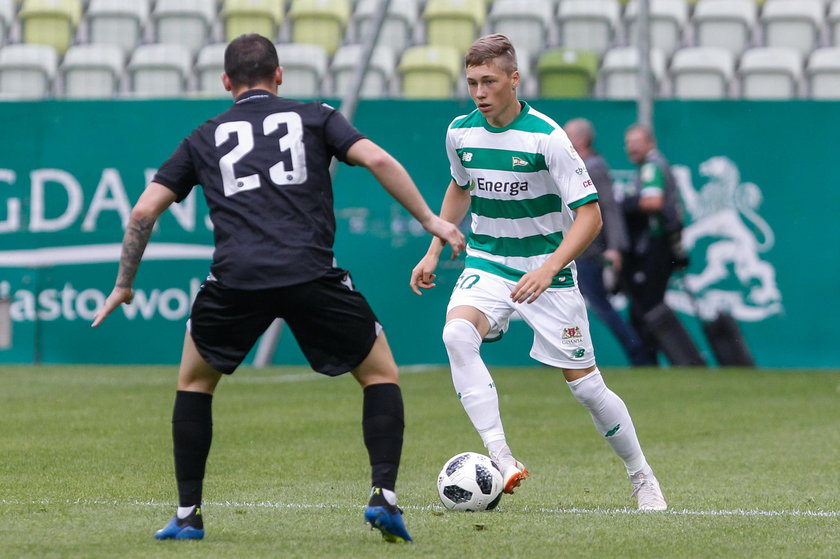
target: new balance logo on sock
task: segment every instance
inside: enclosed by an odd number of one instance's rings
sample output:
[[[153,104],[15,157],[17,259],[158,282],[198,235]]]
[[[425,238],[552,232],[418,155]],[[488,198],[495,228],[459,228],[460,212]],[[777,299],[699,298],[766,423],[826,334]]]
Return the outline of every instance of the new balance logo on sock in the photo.
[[[621,426],[620,424],[617,424],[614,428],[608,431],[604,436],[606,437],[610,437],[616,434],[619,430]]]

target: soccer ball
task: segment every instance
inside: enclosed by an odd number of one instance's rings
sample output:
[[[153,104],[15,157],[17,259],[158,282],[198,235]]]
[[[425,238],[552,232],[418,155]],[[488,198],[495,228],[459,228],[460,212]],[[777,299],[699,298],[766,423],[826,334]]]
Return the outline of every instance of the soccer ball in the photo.
[[[499,471],[487,456],[472,452],[466,452],[457,455],[448,460],[443,467],[438,477],[437,484],[439,496],[446,509],[461,511],[481,511],[494,509],[498,504],[502,496],[503,484],[503,479]]]

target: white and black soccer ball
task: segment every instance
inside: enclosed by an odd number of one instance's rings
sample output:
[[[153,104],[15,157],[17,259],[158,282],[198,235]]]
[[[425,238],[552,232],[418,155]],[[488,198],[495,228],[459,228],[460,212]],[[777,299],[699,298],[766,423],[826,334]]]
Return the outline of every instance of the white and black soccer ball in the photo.
[[[475,512],[494,509],[498,504],[502,496],[503,484],[503,479],[499,471],[487,456],[472,452],[466,452],[457,455],[448,460],[443,467],[438,477],[437,484],[439,496],[443,504],[447,509],[459,511],[471,511]]]

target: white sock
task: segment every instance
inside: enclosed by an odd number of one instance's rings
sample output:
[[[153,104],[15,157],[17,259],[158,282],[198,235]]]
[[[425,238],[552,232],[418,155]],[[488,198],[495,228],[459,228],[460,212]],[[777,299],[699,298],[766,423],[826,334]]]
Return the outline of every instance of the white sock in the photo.
[[[629,475],[634,474],[647,467],[647,463],[639,443],[630,415],[624,402],[606,386],[597,367],[593,372],[580,379],[567,383],[574,397],[589,411],[597,429],[614,450],[624,463]]]
[[[447,322],[443,330],[443,339],[449,358],[453,383],[463,407],[493,459],[497,458],[494,454],[503,453],[505,449],[510,453],[505,440],[505,436],[500,415],[498,396],[494,382],[480,355],[481,337],[473,324],[465,319],[457,318]]]
[[[179,506],[176,514],[178,519],[183,519],[190,515],[196,508],[196,505],[187,507],[183,507]]]

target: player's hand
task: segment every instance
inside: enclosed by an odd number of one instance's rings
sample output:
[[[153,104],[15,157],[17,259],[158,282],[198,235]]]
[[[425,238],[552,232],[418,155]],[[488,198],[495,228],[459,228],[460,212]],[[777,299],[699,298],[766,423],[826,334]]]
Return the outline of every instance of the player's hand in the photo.
[[[620,251],[613,249],[606,249],[603,253],[604,260],[608,261],[616,273],[620,272],[622,264],[622,257]]]
[[[430,289],[436,286],[434,282],[436,275],[434,272],[439,261],[439,256],[427,253],[415,267],[412,271],[409,286],[418,295],[423,295],[419,288],[426,289]]]
[[[430,233],[437,237],[446,244],[450,244],[452,251],[451,260],[456,259],[465,248],[465,238],[456,225],[435,215],[429,221],[423,224],[424,228]]]
[[[551,271],[542,266],[541,268],[526,273],[519,281],[511,292],[511,298],[514,302],[519,303],[527,302],[528,304],[532,303],[551,285],[554,275]]]
[[[97,312],[91,327],[95,328],[112,312],[122,304],[130,304],[133,299],[134,293],[132,288],[115,287],[106,299],[102,307]]]

